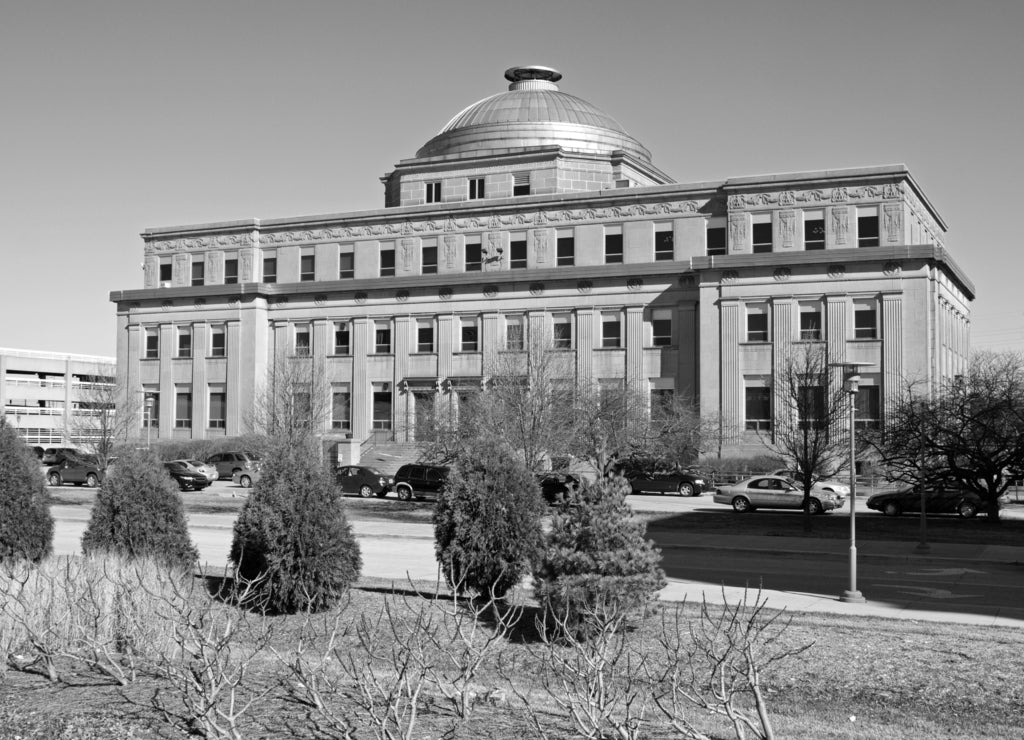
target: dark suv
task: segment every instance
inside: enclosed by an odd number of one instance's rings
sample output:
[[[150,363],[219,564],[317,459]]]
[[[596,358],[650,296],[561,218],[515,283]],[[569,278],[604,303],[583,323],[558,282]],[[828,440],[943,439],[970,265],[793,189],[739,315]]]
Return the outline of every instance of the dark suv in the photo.
[[[408,464],[400,467],[394,477],[394,483],[393,487],[399,499],[405,501],[409,501],[413,498],[422,499],[427,495],[437,496],[441,491],[449,475],[449,468],[444,466],[421,464]]]

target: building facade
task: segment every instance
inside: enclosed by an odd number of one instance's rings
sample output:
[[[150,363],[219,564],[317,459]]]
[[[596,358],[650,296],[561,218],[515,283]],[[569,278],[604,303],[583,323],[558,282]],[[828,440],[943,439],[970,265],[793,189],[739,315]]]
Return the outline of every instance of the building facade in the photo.
[[[623,381],[657,394],[686,395],[733,431],[721,452],[757,451],[772,425],[771,379],[795,348],[821,348],[832,362],[865,362],[860,414],[869,424],[883,420],[885,407],[908,379],[931,384],[962,372],[968,357],[971,284],[944,248],[946,226],[905,166],[889,166],[678,184],[653,164],[649,151],[599,108],[557,89],[560,74],[548,67],[508,69],[509,89],[466,108],[415,154],[384,176],[383,210],[150,229],[144,231],[145,286],[111,294],[118,313],[118,365],[126,392],[144,392],[155,400],[150,432],[160,437],[203,437],[244,433],[275,358],[286,356],[306,364],[331,385],[333,405],[323,432],[363,440],[376,434],[412,442],[433,408],[457,404],[460,391],[483,388],[490,373],[539,337],[569,360],[578,384]]]
[[[86,419],[91,415],[103,413],[104,401],[114,402],[115,358],[0,348],[0,403],[6,420],[28,444],[39,446],[67,446],[88,443],[91,429],[97,426]]]

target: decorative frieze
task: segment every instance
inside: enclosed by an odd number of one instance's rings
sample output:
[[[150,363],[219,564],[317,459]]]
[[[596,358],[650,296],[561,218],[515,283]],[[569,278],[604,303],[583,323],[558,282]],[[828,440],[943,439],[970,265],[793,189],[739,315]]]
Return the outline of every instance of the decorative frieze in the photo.
[[[815,189],[796,191],[790,190],[741,194],[733,194],[728,197],[728,207],[731,212],[752,208],[756,209],[774,206],[787,207],[799,204],[834,203],[846,203],[855,201],[902,200],[902,190],[899,184],[891,183],[884,185],[868,185],[852,188],[843,186],[830,189]]]

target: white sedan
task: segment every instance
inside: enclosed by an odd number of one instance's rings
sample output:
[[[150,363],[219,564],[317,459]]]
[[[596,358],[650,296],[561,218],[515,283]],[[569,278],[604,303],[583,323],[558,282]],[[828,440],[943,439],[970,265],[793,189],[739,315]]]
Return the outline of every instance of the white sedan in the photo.
[[[801,509],[803,504],[803,491],[795,486],[788,477],[774,475],[763,475],[749,478],[734,484],[719,486],[713,497],[716,503],[731,505],[736,512],[742,513],[755,510],[758,508]],[[813,490],[809,504],[810,514],[818,514],[843,507],[844,497],[836,492]]]
[[[849,484],[833,479],[815,481],[812,485],[812,492],[824,491],[833,492],[845,497],[850,496],[850,489]],[[800,471],[784,469],[773,471],[768,475],[785,477],[793,482],[799,487],[802,485],[803,475]]]

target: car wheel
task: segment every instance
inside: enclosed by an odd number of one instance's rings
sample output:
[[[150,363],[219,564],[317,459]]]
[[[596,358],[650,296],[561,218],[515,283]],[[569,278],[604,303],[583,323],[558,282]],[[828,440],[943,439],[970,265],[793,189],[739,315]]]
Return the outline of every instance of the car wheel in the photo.
[[[373,491],[371,487],[367,485],[362,485],[359,490],[359,495],[364,498],[368,498],[373,495]]]
[[[252,480],[250,476],[246,475],[239,476],[239,484],[244,488],[249,488],[252,484]]]
[[[739,513],[744,513],[752,510],[749,500],[745,497],[741,496],[737,496],[732,501],[733,510]]]
[[[684,482],[679,485],[678,491],[681,496],[685,496],[690,497],[694,496],[694,486],[690,483]]]
[[[87,486],[93,488],[99,486],[99,480],[97,475],[93,473],[89,473],[86,477],[86,481],[85,482]]]
[[[47,481],[48,485],[53,486],[62,486],[62,479],[58,473],[54,472],[55,473],[50,473],[47,477]]]
[[[958,514],[964,518],[973,518],[978,513],[978,509],[977,505],[969,501],[962,501],[958,506]]]
[[[411,501],[413,496],[412,495],[412,491],[409,487],[402,486],[397,489],[396,493],[399,500],[406,501]]]
[[[824,510],[820,500],[812,498],[809,502],[808,508],[810,515],[815,515],[822,514]]]
[[[891,502],[886,502],[883,508],[883,513],[887,516],[893,517],[901,515],[901,509],[898,503],[893,501],[889,501]]]

